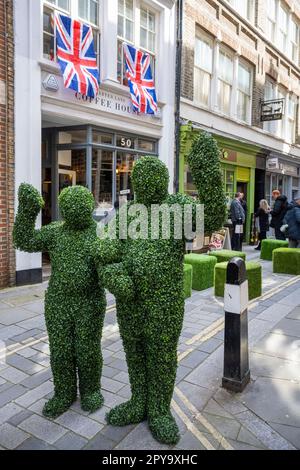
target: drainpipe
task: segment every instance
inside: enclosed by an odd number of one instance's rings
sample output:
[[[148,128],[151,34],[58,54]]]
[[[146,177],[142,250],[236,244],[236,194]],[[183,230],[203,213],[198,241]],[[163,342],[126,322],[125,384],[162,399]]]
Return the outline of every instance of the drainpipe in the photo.
[[[176,73],[175,96],[175,161],[174,184],[174,189],[176,193],[179,191],[180,153],[180,129],[181,125],[180,120],[180,109],[181,87],[181,77],[182,55],[183,22],[183,0],[177,0],[176,4],[177,14],[177,29],[176,52]]]

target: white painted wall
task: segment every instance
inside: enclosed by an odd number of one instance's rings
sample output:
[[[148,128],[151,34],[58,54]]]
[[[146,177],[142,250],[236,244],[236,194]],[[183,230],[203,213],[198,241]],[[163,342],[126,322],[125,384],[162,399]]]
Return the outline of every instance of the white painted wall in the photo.
[[[40,68],[38,63],[41,53],[40,28],[42,19],[40,5],[37,0],[14,0],[15,31],[15,185],[16,193],[21,182],[27,182],[32,184],[40,190],[41,184],[41,115],[40,84]],[[33,269],[41,267],[41,254],[28,254],[17,251],[16,256],[16,267],[17,271],[28,269]],[[38,223],[40,224],[40,217]]]

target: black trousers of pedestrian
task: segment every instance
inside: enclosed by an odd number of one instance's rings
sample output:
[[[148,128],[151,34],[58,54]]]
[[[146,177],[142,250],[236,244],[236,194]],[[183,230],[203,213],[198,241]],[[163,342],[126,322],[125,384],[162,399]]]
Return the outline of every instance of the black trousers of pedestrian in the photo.
[[[265,231],[261,231],[259,234],[259,244],[257,248],[260,249],[261,249],[261,245],[263,240],[267,239],[267,232]]]
[[[286,240],[286,238],[285,234],[280,231],[280,227],[275,227],[275,236],[277,240]]]
[[[236,227],[237,224],[233,224],[233,232],[231,241],[232,249],[232,250],[237,251],[242,251],[242,238],[243,234],[239,234],[235,233]]]

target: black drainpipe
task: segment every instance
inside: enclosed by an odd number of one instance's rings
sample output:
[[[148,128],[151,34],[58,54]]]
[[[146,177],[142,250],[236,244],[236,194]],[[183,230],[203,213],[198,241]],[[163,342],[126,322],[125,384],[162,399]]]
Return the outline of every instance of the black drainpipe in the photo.
[[[179,183],[180,151],[180,129],[181,125],[180,120],[180,109],[181,87],[181,76],[182,54],[183,25],[183,0],[177,0],[177,30],[176,53],[176,73],[175,96],[175,159],[174,182],[174,187],[176,194],[179,190]]]

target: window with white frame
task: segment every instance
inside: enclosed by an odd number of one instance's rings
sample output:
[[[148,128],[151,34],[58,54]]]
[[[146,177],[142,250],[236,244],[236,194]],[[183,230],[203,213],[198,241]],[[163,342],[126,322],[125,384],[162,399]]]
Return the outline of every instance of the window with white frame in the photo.
[[[265,88],[264,99],[266,101],[274,100],[277,99],[277,93],[276,86],[275,82],[274,82],[270,80],[266,80],[265,84]],[[268,122],[264,122],[264,130],[271,133],[276,133],[276,122],[274,121],[266,121]]]
[[[43,58],[53,61],[56,61],[56,41],[54,23],[54,18],[53,16],[56,11],[69,15],[73,18],[77,18],[87,24],[91,24],[93,32],[95,51],[97,58],[98,66],[99,64],[100,52],[100,40],[99,17],[99,6],[100,0],[44,0],[43,15]]]
[[[129,43],[142,50],[150,55],[150,60],[153,77],[155,77],[155,68],[156,38],[157,32],[156,24],[157,16],[155,12],[145,5],[139,0],[118,0],[118,52],[117,75],[118,80],[122,85],[128,85],[126,76],[124,55],[123,46],[124,43]]]
[[[218,110],[227,115],[230,115],[231,101],[233,81],[233,69],[234,67],[233,56],[225,50],[220,50],[219,59],[218,85]]]
[[[238,72],[238,87],[237,110],[237,117],[242,121],[247,122],[249,121],[249,117],[251,110],[251,100],[252,92],[251,94],[252,80],[252,71],[250,67],[243,63],[239,61]]]
[[[291,11],[288,10],[286,4],[279,0],[266,0],[266,7],[267,23],[266,34],[269,40],[273,43],[294,62],[299,66],[299,26]]]
[[[196,37],[195,46],[194,80],[194,97],[195,101],[205,106],[209,106],[210,102],[211,87],[211,83],[213,70],[213,43],[210,39],[202,37]]]
[[[134,34],[135,18],[134,5],[133,0],[118,0],[118,48],[117,69],[117,73],[118,81],[122,84],[127,85],[127,80],[125,74],[125,63],[124,59],[123,46],[124,42],[132,44],[134,43]]]
[[[277,131],[275,132],[277,135],[279,137],[284,139],[285,137],[285,130],[286,132],[285,125],[285,120],[283,115],[283,117],[282,119],[277,121]],[[284,114],[286,113],[286,103],[287,105],[286,99],[287,97],[286,92],[283,88],[279,88],[277,94],[277,99],[282,100],[284,100],[285,105],[284,108]],[[276,122],[275,125],[276,127]]]
[[[299,27],[297,23],[293,20],[291,20],[290,27],[290,40],[289,55],[292,60],[296,63],[298,64],[299,62],[299,39],[300,41],[299,32]]]
[[[276,4],[276,0],[267,0],[266,4],[267,20],[267,31],[266,29],[268,39],[272,42],[275,42],[276,28],[276,9],[277,5]]]
[[[227,0],[238,13],[249,21],[253,21],[254,17],[255,5],[255,1],[253,0]]]
[[[288,25],[288,15],[286,10],[280,4],[279,11],[279,28],[278,41],[278,45],[280,49],[282,52],[286,52],[287,46]]]
[[[297,104],[297,98],[293,95],[289,94],[287,97],[286,102],[286,112],[287,116],[286,125],[286,140],[290,143],[294,143],[295,141],[296,122]]]

